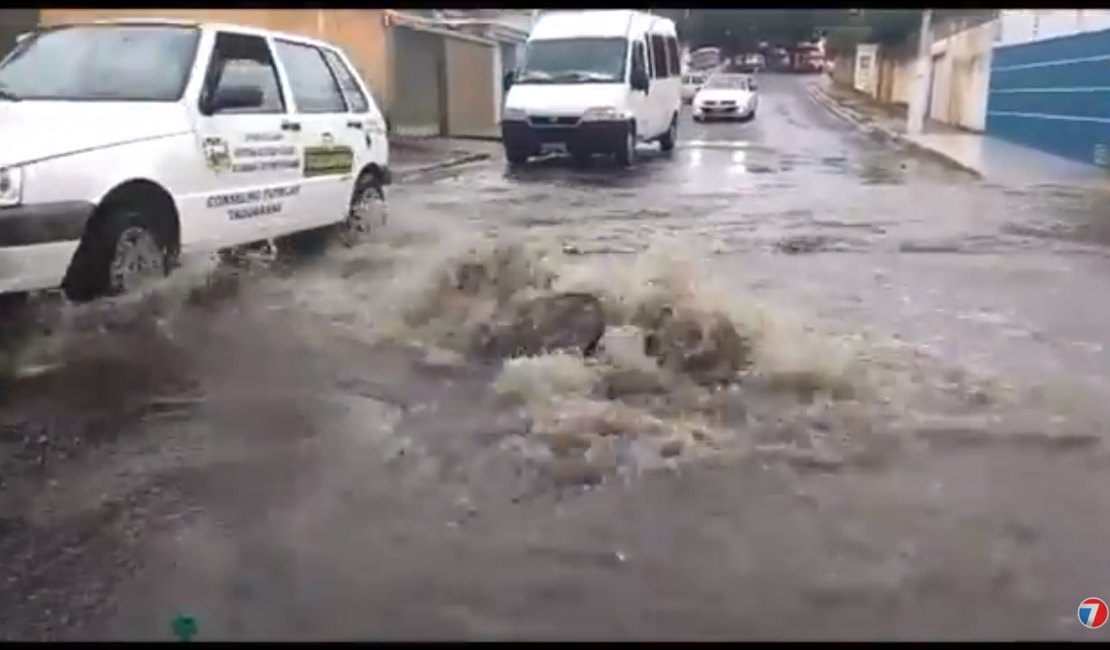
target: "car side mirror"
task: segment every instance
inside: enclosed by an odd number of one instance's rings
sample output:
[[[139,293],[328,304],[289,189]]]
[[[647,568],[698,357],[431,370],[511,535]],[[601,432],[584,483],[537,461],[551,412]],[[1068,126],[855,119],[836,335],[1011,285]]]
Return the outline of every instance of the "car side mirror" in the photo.
[[[263,92],[259,86],[251,85],[229,85],[220,88],[210,102],[208,107],[211,113],[217,113],[222,111],[242,109],[257,108],[263,106]]]
[[[514,70],[510,70],[504,74],[503,79],[503,91],[507,92],[511,87],[514,84],[516,75]]]
[[[758,84],[753,80],[749,82],[749,88],[754,91],[758,89]]]
[[[633,90],[638,90],[647,93],[650,87],[650,81],[645,70],[641,69],[633,69],[633,70],[630,76],[630,85]]]

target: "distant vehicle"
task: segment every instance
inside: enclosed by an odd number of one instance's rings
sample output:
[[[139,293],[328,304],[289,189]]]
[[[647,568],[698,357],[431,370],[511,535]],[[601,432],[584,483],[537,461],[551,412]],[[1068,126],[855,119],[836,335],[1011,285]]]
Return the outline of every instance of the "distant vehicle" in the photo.
[[[718,67],[724,62],[723,59],[721,49],[717,47],[702,47],[690,53],[689,66],[691,70],[706,70]]]
[[[524,164],[531,156],[562,150],[581,160],[597,153],[614,155],[622,165],[633,164],[638,142],[659,142],[664,151],[673,150],[677,137],[677,122],[681,101],[681,79],[678,40],[674,22],[661,16],[630,10],[579,10],[546,12],[539,17],[529,36],[523,61],[506,96],[501,125],[503,147],[510,165]]]
[[[707,74],[696,72],[689,72],[683,76],[682,83],[682,99],[684,103],[690,103],[705,83],[707,78]]]
[[[78,301],[127,292],[173,270],[180,253],[215,251],[333,225],[359,228],[369,218],[384,217],[383,186],[390,182],[385,122],[370,93],[343,52],[330,44],[294,35],[228,25],[139,19],[72,24],[35,31],[23,36],[0,65],[3,149],[0,153],[0,294],[61,287],[69,298]]]
[[[720,73],[711,77],[693,99],[693,119],[699,122],[715,119],[739,119],[747,121],[755,117],[758,104],[758,96],[754,82],[748,75]]]

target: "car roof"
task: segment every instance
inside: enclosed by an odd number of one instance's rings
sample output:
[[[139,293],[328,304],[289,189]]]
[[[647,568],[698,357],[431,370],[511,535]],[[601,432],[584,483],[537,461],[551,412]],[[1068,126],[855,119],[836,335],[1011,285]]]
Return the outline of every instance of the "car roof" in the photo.
[[[49,26],[45,29],[54,29],[70,27],[94,25],[99,26],[119,25],[124,26],[169,26],[190,27],[208,31],[225,31],[243,34],[277,38],[282,40],[331,49],[341,49],[336,46],[327,42],[301,36],[296,34],[236,24],[198,21],[182,19],[135,17],[61,23]]]

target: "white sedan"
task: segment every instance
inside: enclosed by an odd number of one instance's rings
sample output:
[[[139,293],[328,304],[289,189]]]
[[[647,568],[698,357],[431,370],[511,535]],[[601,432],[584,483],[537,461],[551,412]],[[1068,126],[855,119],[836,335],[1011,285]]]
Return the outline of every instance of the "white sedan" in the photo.
[[[695,96],[693,102],[693,119],[699,122],[716,118],[749,120],[754,119],[758,105],[758,98],[754,82],[748,75],[721,73],[711,77]]]

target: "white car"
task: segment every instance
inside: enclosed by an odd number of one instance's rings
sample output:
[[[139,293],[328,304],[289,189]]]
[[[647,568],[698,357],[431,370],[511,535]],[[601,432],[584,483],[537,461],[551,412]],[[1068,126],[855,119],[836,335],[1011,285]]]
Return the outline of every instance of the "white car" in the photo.
[[[693,99],[693,119],[699,122],[712,119],[738,119],[749,120],[754,118],[758,105],[758,97],[753,80],[748,75],[720,73],[711,77]]]
[[[665,152],[675,147],[681,88],[678,39],[674,22],[658,15],[629,10],[558,10],[543,13],[534,25],[528,39],[524,59],[518,71],[512,77],[502,113],[501,130],[505,155],[511,165],[525,164],[530,156],[563,150],[580,159],[596,154],[613,154],[621,165],[633,165],[638,142],[658,142]]]
[[[682,84],[682,99],[684,103],[691,103],[694,97],[704,84],[706,80],[706,75],[698,73],[688,73],[683,75]]]
[[[384,119],[344,52],[327,44],[297,36],[234,26],[158,20],[126,20],[67,25],[42,29],[21,37],[15,49],[0,63],[0,283],[0,293],[62,287],[73,301],[121,293],[153,277],[168,274],[181,254],[222,249],[340,223],[358,226],[372,205],[384,216],[383,187],[391,182]]]

